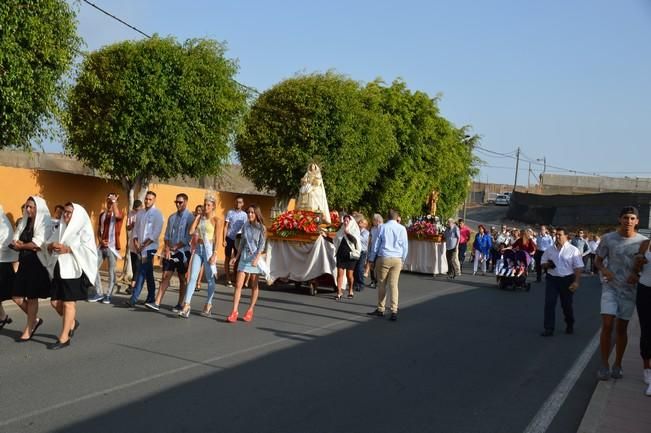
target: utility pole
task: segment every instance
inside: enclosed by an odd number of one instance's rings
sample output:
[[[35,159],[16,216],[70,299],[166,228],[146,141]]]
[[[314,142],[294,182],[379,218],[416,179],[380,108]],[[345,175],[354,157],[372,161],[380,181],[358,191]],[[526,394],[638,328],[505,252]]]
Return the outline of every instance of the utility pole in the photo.
[[[531,162],[529,162],[528,167],[528,181],[527,192],[531,191],[530,190],[531,184],[530,186],[531,174]]]
[[[516,157],[515,177],[513,191],[515,192],[517,184],[518,173],[519,167],[520,149],[519,147],[517,148]]]

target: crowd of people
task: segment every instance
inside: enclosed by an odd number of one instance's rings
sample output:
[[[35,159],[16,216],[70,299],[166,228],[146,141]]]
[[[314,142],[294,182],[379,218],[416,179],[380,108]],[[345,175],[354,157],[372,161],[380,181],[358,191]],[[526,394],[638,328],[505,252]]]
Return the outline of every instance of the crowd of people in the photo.
[[[85,209],[75,202],[55,206],[52,215],[43,197],[31,195],[24,204],[22,217],[12,224],[0,206],[0,329],[13,322],[2,306],[2,301],[12,300],[27,317],[26,324],[16,342],[28,342],[43,324],[43,319],[38,315],[39,299],[50,298],[52,306],[62,318],[61,331],[56,342],[47,348],[55,350],[67,347],[80,324],[76,316],[76,302],[84,300],[95,303],[111,304],[114,291],[118,286],[116,263],[122,258],[120,241],[122,226],[126,222],[129,255],[133,277],[123,307],[135,307],[146,283],[147,290],[144,307],[158,312],[174,275],[178,278],[179,293],[176,305],[170,309],[181,318],[190,318],[192,300],[204,276],[207,283],[207,295],[199,315],[210,318],[218,274],[217,265],[219,248],[224,248],[225,285],[233,289],[233,308],[225,321],[233,323],[238,320],[242,290],[246,286],[252,290],[249,305],[241,319],[246,322],[252,321],[259,291],[258,277],[269,273],[264,257],[267,235],[261,210],[255,203],[245,207],[243,197],[237,196],[235,207],[227,212],[223,223],[216,215],[216,197],[210,193],[206,194],[202,205],[196,207],[194,213],[188,210],[188,194],[180,193],[175,198],[176,211],[165,222],[162,213],[156,206],[156,192],[147,191],[143,201],[135,200],[132,210],[126,215],[121,211],[116,193],[108,193],[95,230]],[[373,315],[384,314],[387,288],[391,297],[391,320],[397,320],[399,274],[408,251],[406,231],[398,222],[400,216],[392,210],[386,224],[378,213],[373,218],[373,226],[369,231],[368,222],[360,213],[342,216],[343,223],[334,239],[326,238],[334,242],[337,260],[337,301],[342,298],[344,287],[348,288],[348,298],[364,288],[366,276],[372,275],[372,286],[377,286],[380,295]],[[161,258],[162,277],[157,291],[154,275],[154,257]],[[99,270],[104,262],[108,263],[108,284],[103,286]],[[162,234],[163,244],[158,245]]]
[[[50,298],[52,306],[62,320],[57,341],[48,347],[54,350],[68,347],[80,323],[76,316],[76,302],[83,300],[110,304],[116,282],[116,261],[121,258],[120,232],[125,219],[129,242],[128,248],[134,277],[125,306],[134,308],[146,283],[145,308],[159,312],[166,291],[174,274],[179,279],[179,296],[173,311],[183,318],[190,317],[192,300],[204,273],[207,281],[207,295],[200,315],[210,318],[217,277],[218,248],[224,248],[226,286],[233,288],[233,305],[226,322],[238,321],[242,291],[245,285],[253,291],[242,321],[252,321],[259,292],[259,277],[269,272],[265,259],[266,229],[261,210],[254,204],[245,206],[243,197],[237,197],[235,207],[227,212],[224,223],[216,215],[216,197],[209,192],[194,213],[188,210],[188,195],[181,193],[175,197],[176,212],[168,217],[166,227],[162,213],[156,207],[156,193],[148,190],[142,204],[137,200],[127,216],[120,210],[117,194],[109,194],[95,230],[86,209],[72,201],[56,206],[52,215],[43,197],[31,196],[24,203],[22,216],[12,225],[0,205],[0,329],[13,321],[2,307],[2,301],[12,300],[26,316],[26,323],[16,341],[22,343],[29,341],[44,322],[38,314],[39,299]],[[640,213],[633,206],[621,210],[618,230],[601,235],[577,229],[573,235],[563,228],[515,229],[479,226],[474,236],[463,220],[449,219],[443,234],[451,279],[460,275],[469,248],[474,274],[496,273],[497,278],[526,275],[529,270],[535,271],[537,283],[545,276],[544,337],[554,336],[556,305],[559,297],[568,335],[574,333],[573,295],[580,285],[582,273],[599,274],[602,286],[601,309],[602,320],[601,347],[602,366],[598,372],[598,379],[621,378],[623,373],[621,364],[627,341],[627,326],[637,307],[641,328],[640,352],[642,356],[647,395],[651,395],[651,251],[649,239],[636,232]],[[340,301],[346,288],[348,299],[364,288],[367,276],[371,278],[370,286],[377,288],[377,306],[369,315],[384,316],[388,307],[393,321],[397,320],[399,295],[398,281],[409,250],[407,232],[398,212],[391,210],[385,222],[380,214],[373,215],[371,227],[362,213],[342,214],[342,223],[334,238],[323,236],[334,243],[337,267],[335,300]],[[157,291],[153,263],[156,256],[162,259],[162,278]],[[108,285],[104,289],[98,270],[104,261],[108,261]],[[612,332],[616,335],[614,364],[609,365]],[[163,246],[158,244],[163,233]]]
[[[601,367],[596,374],[599,380],[617,379],[623,377],[622,360],[628,340],[627,333],[628,324],[637,308],[641,328],[640,351],[643,363],[643,379],[647,386],[646,395],[651,395],[651,241],[636,231],[639,221],[639,211],[634,206],[627,206],[620,211],[618,229],[604,234],[586,232],[579,228],[570,233],[562,227],[549,228],[542,224],[536,232],[532,228],[518,229],[502,225],[500,229],[479,225],[472,244],[473,275],[477,273],[481,263],[482,276],[488,271],[495,274],[498,280],[506,276],[525,277],[529,270],[535,271],[537,283],[545,276],[545,299],[542,337],[552,337],[555,331],[555,310],[559,297],[566,325],[565,334],[574,334],[573,295],[580,286],[581,276],[598,274],[602,285],[601,305],[600,310],[602,321],[600,339]],[[444,234],[449,271],[447,276],[454,278],[461,273],[461,266],[465,261],[465,249],[463,245],[471,236],[468,232],[464,233],[464,220],[449,219]],[[615,359],[611,366],[609,360],[613,330],[615,334]]]

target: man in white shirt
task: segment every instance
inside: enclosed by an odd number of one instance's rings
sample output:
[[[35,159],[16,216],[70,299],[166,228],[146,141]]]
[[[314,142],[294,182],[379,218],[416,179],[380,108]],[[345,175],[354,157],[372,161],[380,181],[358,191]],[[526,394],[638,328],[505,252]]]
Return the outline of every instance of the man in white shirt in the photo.
[[[135,249],[140,254],[141,264],[131,298],[126,302],[127,306],[135,306],[143,286],[146,278],[148,292],[146,302],[151,303],[155,303],[155,281],[153,273],[153,259],[159,246],[159,238],[162,231],[163,223],[163,215],[155,206],[156,194],[152,191],[147,191],[144,200],[144,204],[145,208],[137,213],[132,242]]]
[[[247,213],[243,210],[244,204],[244,198],[241,196],[236,196],[236,208],[229,210],[226,215],[224,223],[224,228],[222,233],[223,239],[222,243],[225,250],[225,269],[226,283],[228,287],[233,287],[233,282],[234,278],[231,278],[230,259],[237,256],[236,241],[237,236],[241,231],[247,219]],[[236,274],[236,269],[234,269],[232,274]]]
[[[542,274],[542,261],[541,261],[543,254],[547,249],[553,245],[554,239],[549,235],[546,225],[541,225],[539,233],[536,237],[536,251],[534,255],[535,268],[536,274],[536,282],[541,282]]]
[[[555,313],[557,298],[560,297],[566,324],[566,334],[572,334],[574,330],[574,318],[572,305],[574,293],[579,286],[580,278],[584,264],[579,250],[568,242],[567,234],[563,228],[556,228],[555,243],[544,251],[541,260],[543,268],[547,271],[544,316],[544,331],[541,335],[545,337],[553,336],[555,325]]]

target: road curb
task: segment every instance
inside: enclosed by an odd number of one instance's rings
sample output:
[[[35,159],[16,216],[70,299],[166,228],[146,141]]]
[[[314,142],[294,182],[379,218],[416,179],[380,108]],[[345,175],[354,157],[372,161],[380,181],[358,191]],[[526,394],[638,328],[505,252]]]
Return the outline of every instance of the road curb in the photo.
[[[578,433],[595,433],[599,427],[605,413],[608,400],[615,381],[600,381],[597,386],[592,396],[577,432]]]

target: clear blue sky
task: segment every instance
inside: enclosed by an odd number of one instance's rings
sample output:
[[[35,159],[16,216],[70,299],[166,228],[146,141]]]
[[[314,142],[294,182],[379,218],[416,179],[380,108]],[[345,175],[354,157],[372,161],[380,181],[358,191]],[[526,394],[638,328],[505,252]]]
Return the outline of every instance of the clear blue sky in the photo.
[[[149,34],[172,35],[181,40],[194,37],[207,37],[227,42],[229,57],[239,59],[239,81],[263,91],[279,81],[301,72],[336,70],[364,83],[381,76],[387,82],[401,76],[412,89],[443,95],[440,105],[443,115],[459,126],[470,125],[482,138],[482,146],[495,152],[511,153],[519,146],[529,159],[546,157],[549,165],[593,173],[651,177],[651,0],[547,0],[441,1],[331,0],[327,1],[121,0],[92,0],[98,5]],[[79,6],[79,31],[90,50],[124,39],[138,39],[142,36],[82,2]],[[481,181],[513,183],[515,161],[508,157],[494,157],[478,150],[478,155],[490,166],[481,168]],[[527,184],[527,162],[521,164],[519,184]],[[50,145],[49,150],[60,150],[60,146]],[[533,165],[536,175],[543,168]]]

